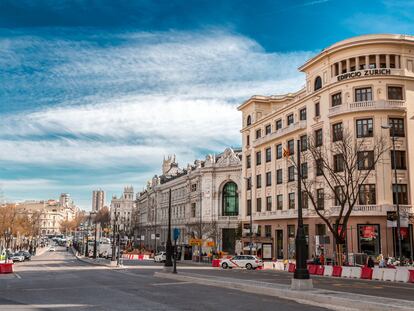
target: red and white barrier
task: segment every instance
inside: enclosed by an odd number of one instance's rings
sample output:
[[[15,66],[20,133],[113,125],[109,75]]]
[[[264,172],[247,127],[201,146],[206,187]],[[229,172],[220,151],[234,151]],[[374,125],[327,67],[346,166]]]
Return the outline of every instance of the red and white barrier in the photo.
[[[347,266],[343,266],[345,267],[342,267],[342,270],[341,277],[347,278],[351,278],[352,270],[352,268]]]
[[[409,278],[410,278],[410,274],[408,270],[408,268],[404,267],[398,268],[400,269],[397,269],[395,280],[399,282],[404,282],[404,283],[408,282]]]
[[[361,273],[360,275],[361,279],[372,279],[373,275],[373,269],[368,267],[364,267],[361,269]]]
[[[384,268],[375,267],[373,268],[372,279],[377,280],[383,280]]]
[[[384,281],[395,281],[397,270],[398,269],[384,269],[383,278]]]
[[[333,270],[333,266],[331,266],[325,265],[324,268],[324,274],[322,275],[327,276],[332,276]]]
[[[361,278],[361,272],[363,270],[359,267],[351,267],[351,278],[359,278],[357,279]]]

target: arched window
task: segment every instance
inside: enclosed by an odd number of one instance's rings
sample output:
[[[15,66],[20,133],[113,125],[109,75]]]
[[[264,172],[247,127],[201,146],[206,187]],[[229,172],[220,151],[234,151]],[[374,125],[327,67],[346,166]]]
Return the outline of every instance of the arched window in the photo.
[[[314,83],[314,91],[318,90],[318,89],[322,88],[322,80],[320,76],[317,76]]]
[[[237,185],[233,182],[230,182],[226,183],[223,189],[222,200],[223,204],[222,205],[222,215],[225,216],[237,216],[239,213],[239,202],[237,190]]]
[[[250,125],[251,125],[251,117],[252,116],[248,115],[247,120],[247,126]]]

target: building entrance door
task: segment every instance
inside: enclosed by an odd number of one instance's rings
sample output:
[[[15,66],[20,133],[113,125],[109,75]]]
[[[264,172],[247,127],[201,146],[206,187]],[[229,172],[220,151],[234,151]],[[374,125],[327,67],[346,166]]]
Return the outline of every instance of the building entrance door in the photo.
[[[275,248],[275,258],[278,259],[283,259],[284,255],[283,244],[283,230],[279,229],[280,230],[275,230],[275,238],[276,236],[275,243],[276,243]]]

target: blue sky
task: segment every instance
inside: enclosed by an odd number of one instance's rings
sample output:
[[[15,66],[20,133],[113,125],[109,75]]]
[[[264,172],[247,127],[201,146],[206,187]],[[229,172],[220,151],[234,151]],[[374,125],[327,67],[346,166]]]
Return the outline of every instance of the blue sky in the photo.
[[[99,187],[107,191],[107,195],[120,194],[124,185],[133,185],[138,192],[153,175],[159,173],[163,155],[175,153],[182,167],[207,153],[221,152],[227,146],[240,146],[240,116],[235,107],[254,94],[278,94],[296,90],[302,87],[305,78],[295,69],[307,59],[329,45],[352,36],[371,33],[395,33],[414,34],[414,1],[408,1],[170,1],[117,1],[1,0],[0,7],[0,186],[5,201],[57,198],[61,192],[69,192],[82,208],[90,209],[92,190]]]

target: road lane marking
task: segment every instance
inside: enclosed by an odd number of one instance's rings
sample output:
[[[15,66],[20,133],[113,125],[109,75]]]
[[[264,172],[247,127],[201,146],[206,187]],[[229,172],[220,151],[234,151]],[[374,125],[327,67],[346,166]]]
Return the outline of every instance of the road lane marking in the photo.
[[[184,281],[180,282],[174,282],[160,283],[156,283],[150,284],[153,286],[166,286],[173,285],[190,284],[194,284],[193,282],[189,281]]]
[[[15,273],[14,272],[15,276],[19,279],[23,279],[22,278],[19,274]]]

